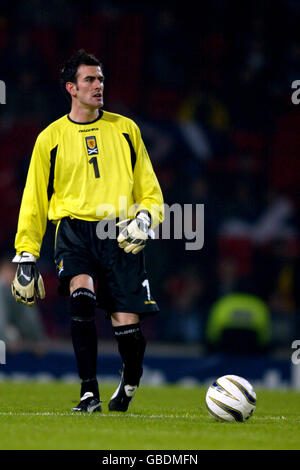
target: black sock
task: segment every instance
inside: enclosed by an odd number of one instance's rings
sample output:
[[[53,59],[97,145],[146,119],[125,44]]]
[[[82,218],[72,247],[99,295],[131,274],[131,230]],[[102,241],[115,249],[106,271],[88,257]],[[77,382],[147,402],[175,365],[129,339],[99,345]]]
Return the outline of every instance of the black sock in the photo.
[[[79,376],[82,381],[91,381],[92,386],[92,379],[96,380],[97,364],[97,336],[95,320],[89,321],[87,322],[83,321],[71,320],[71,331],[73,346],[75,354]],[[84,390],[88,392],[93,390]],[[99,394],[98,390],[96,394]]]
[[[96,377],[97,373],[97,333],[94,315],[95,303],[95,298],[90,295],[91,292],[86,289],[77,289],[71,297],[71,312],[72,316],[71,323],[71,333],[73,346],[76,359],[79,376],[82,380],[81,391],[81,396],[88,391],[92,392],[99,399],[99,394],[98,385]]]
[[[115,336],[118,343],[118,348],[123,361],[124,367],[123,371],[125,384],[136,385],[138,386],[143,372],[143,361],[146,344],[145,338],[140,328],[140,323],[135,323],[137,324],[126,325],[118,327],[114,327]]]
[[[93,379],[83,380],[81,384],[81,392],[80,396],[82,397],[86,392],[92,392],[95,397],[99,399],[100,399],[99,392],[98,382],[96,378]]]

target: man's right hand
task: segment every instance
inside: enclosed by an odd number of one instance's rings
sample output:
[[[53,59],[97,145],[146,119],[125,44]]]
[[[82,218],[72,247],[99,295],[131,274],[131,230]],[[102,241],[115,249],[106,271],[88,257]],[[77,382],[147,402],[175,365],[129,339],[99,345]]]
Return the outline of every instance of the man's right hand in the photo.
[[[36,257],[30,253],[24,252],[20,255],[16,255],[11,262],[18,263],[16,274],[11,286],[12,294],[15,298],[17,302],[20,302],[31,306],[35,304],[36,297],[45,298],[45,290],[43,280],[36,265]]]

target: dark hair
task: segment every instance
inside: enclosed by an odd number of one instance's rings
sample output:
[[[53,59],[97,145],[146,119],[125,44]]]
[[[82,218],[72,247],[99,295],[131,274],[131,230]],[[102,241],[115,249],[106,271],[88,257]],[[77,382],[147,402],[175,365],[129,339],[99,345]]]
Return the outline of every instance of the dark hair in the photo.
[[[93,55],[87,53],[84,49],[80,49],[68,60],[61,70],[60,83],[63,92],[69,101],[71,101],[71,97],[66,88],[66,83],[71,82],[76,83],[77,77],[77,70],[80,65],[90,65],[99,66],[103,69],[102,65],[97,58]]]

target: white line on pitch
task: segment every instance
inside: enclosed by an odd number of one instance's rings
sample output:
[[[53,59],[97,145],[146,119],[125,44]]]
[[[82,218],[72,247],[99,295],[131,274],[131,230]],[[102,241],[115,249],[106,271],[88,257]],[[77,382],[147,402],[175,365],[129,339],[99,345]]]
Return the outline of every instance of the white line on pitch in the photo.
[[[112,413],[107,414],[105,413],[88,413],[66,412],[0,412],[0,416],[86,416],[92,414],[101,417],[109,417],[119,418],[123,415]],[[167,419],[165,418],[174,419],[186,418],[193,419],[199,419],[200,416],[194,415],[163,415],[165,414],[157,415],[141,415],[128,413],[122,417],[149,419]]]
[[[71,417],[78,416],[85,417],[91,415],[98,416],[99,418],[104,417],[123,419],[129,418],[146,419],[186,419],[197,420],[202,419],[201,415],[167,415],[163,414],[155,415],[144,415],[129,413],[124,414],[114,413],[88,413],[66,412],[0,412],[0,416],[73,416]],[[254,421],[258,422],[262,421],[275,420],[287,420],[288,418],[284,416],[254,416]],[[210,421],[213,423],[213,420]]]

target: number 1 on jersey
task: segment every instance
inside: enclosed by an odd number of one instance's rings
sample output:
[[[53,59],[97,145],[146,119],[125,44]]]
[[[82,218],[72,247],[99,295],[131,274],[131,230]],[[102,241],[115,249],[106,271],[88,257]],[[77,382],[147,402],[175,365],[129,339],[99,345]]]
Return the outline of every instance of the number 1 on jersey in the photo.
[[[150,288],[148,279],[146,279],[142,282],[142,286],[146,288],[147,293],[147,297],[148,301],[152,301],[151,300]]]
[[[95,176],[95,178],[99,178],[100,176],[100,174],[98,164],[97,157],[92,157],[89,161],[90,164],[93,164]]]

